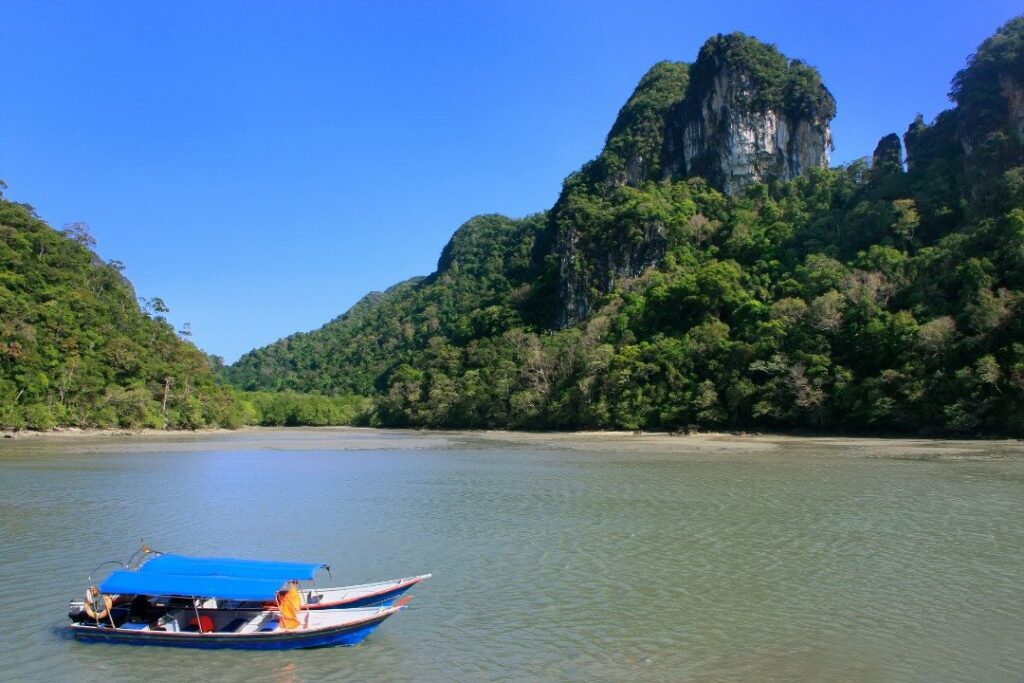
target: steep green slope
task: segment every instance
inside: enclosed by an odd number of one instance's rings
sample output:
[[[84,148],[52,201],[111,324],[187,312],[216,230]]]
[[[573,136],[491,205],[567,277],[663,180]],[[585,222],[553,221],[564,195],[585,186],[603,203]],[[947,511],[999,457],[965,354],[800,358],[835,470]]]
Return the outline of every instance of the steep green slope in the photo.
[[[446,344],[466,345],[476,339],[494,335],[524,324],[523,312],[530,299],[530,289],[522,284],[531,279],[535,269],[531,259],[535,240],[545,223],[543,214],[519,220],[494,215],[476,217],[459,228],[441,254],[437,272],[427,278],[415,278],[399,284],[382,293],[371,293],[346,313],[314,332],[297,334],[247,354],[225,372],[234,384],[246,389],[283,389],[329,393],[378,394],[388,389],[387,377],[405,363],[411,363],[424,354],[441,353],[440,347]]]
[[[46,429],[57,425],[192,428],[209,425],[235,426],[242,423],[243,415],[231,392],[218,387],[208,357],[178,335],[160,314],[167,310],[159,299],[148,303],[149,314],[143,311],[118,262],[103,263],[89,248],[94,242],[81,225],[60,234],[38,218],[29,206],[5,200],[0,193],[0,427]]]
[[[689,64],[664,61],[653,66],[643,77],[629,99],[620,111],[607,137],[605,146],[598,158],[583,168],[582,173],[591,183],[601,183],[612,186],[638,183],[648,179],[658,179],[662,176],[661,155],[668,115],[672,107],[683,99],[689,82]]]
[[[552,212],[520,222],[494,217],[475,219],[458,231],[447,254],[462,240],[473,243],[474,268],[442,256],[437,274],[403,286],[308,335],[298,335],[245,356],[229,375],[245,387],[374,393],[376,421],[383,424],[549,428],[797,428],[944,433],[1024,434],[1024,53],[1024,19],[1016,19],[984,43],[953,82],[954,107],[930,125],[918,119],[904,135],[908,158],[905,172],[897,135],[884,136],[872,158],[842,168],[812,169],[793,180],[752,184],[729,196],[713,178],[666,172],[667,136],[674,120],[713,78],[701,68],[662,62],[644,77],[614,126],[602,155],[568,179]],[[788,110],[832,106],[815,70],[735,35],[711,40],[701,54],[717,55],[716,46],[741,46],[718,60],[759,83],[752,96]],[[565,292],[581,281],[586,288],[586,305],[572,311]],[[506,229],[488,231],[470,229],[479,219]]]

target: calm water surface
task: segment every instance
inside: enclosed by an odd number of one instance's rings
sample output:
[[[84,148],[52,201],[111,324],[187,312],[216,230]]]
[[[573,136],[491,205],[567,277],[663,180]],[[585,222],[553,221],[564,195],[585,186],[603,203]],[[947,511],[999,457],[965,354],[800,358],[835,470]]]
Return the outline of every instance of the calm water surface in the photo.
[[[154,439],[2,440],[0,451],[0,659],[0,680],[139,681],[143,680],[298,681],[1023,681],[1024,666],[1024,452],[1019,445],[829,440],[567,439],[323,431]],[[360,647],[277,653],[208,652],[75,643],[64,632],[67,600],[83,592],[87,574],[102,560],[127,558],[141,539],[165,551],[328,561],[339,584],[433,572],[435,577],[415,589],[411,608],[389,620]]]

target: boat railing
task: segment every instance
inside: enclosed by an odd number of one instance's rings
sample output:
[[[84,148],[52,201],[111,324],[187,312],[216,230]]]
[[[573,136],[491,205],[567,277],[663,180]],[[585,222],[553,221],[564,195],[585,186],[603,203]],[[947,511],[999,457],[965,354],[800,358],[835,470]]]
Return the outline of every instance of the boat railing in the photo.
[[[143,542],[142,547],[135,551],[124,566],[125,568],[138,570],[144,562],[148,559],[150,555],[162,555],[162,552],[154,550]]]
[[[88,576],[87,581],[90,586],[95,585],[94,578],[102,568],[108,565],[116,565],[122,568],[126,568],[125,564],[116,560],[111,560],[100,563],[92,570]]]

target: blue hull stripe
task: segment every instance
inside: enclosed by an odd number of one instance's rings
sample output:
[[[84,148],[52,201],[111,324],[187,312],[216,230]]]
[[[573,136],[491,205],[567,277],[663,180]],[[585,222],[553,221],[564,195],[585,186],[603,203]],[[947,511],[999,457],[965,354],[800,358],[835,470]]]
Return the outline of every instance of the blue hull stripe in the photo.
[[[389,615],[356,624],[311,631],[260,633],[237,635],[212,633],[206,634],[188,634],[172,632],[125,632],[93,627],[72,627],[75,639],[91,643],[98,642],[208,649],[281,650],[358,645],[378,627]]]

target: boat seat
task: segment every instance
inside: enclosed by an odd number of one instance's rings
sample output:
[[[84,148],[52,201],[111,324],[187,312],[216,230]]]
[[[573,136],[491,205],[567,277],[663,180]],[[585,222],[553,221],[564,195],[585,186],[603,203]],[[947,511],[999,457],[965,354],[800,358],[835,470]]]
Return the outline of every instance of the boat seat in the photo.
[[[266,632],[273,631],[277,628],[279,624],[279,620],[275,619],[266,622],[260,629],[261,632]]]
[[[132,630],[143,630],[147,628],[148,624],[143,623],[125,622],[120,628]]]
[[[209,633],[214,631],[214,621],[209,615],[202,615],[197,618],[191,619],[190,624],[181,630],[185,632],[198,632],[200,624],[202,625],[202,633]]]
[[[244,624],[248,622],[248,619],[242,617],[238,617],[224,626],[223,628],[219,629],[219,632],[223,632],[232,633],[238,631]]]

